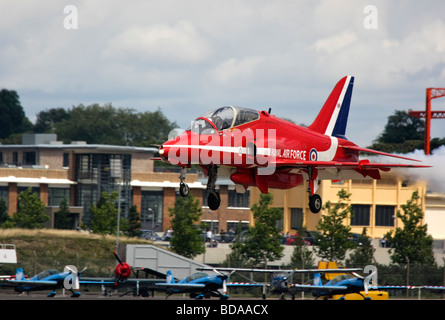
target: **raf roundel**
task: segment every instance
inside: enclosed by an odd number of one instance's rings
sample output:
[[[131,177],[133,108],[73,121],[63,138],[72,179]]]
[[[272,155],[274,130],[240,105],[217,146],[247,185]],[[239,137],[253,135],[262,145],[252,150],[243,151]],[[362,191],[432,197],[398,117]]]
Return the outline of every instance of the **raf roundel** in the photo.
[[[318,157],[318,155],[316,149],[312,148],[309,155],[310,161],[317,161]]]

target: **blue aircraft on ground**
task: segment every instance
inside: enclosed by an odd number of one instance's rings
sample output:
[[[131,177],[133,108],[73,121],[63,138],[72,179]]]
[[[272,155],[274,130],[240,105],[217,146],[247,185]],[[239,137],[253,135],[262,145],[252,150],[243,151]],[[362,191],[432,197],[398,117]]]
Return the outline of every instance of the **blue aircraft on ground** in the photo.
[[[218,297],[222,300],[225,300],[229,298],[227,291],[227,287],[252,287],[254,286],[259,287],[264,285],[257,283],[228,283],[228,281],[230,274],[223,274],[214,268],[213,271],[218,275],[212,275],[202,272],[198,272],[194,273],[189,276],[184,278],[177,283],[171,271],[167,272],[166,282],[156,283],[157,291],[165,291],[167,294],[167,299],[171,294],[184,293],[190,293],[190,298],[198,299],[214,297]],[[221,288],[222,292],[219,291]]]
[[[291,290],[292,277],[294,274],[319,273],[328,273],[351,272],[363,270],[360,268],[334,268],[302,269],[268,269],[246,268],[232,268],[218,267],[212,268],[202,267],[197,270],[213,270],[214,272],[223,271],[230,272],[231,274],[235,272],[254,273],[264,273],[274,275],[271,279],[270,283],[260,283],[256,282],[250,283],[227,283],[227,287],[263,287],[263,299],[266,299],[266,287],[269,287],[269,293],[281,295],[281,299],[284,299],[284,294],[290,294],[294,300],[295,295],[295,291]]]
[[[291,284],[291,290],[299,292],[311,292],[316,299],[320,298],[327,299],[340,294],[340,299],[345,299],[345,295],[353,293],[353,294],[357,294],[368,300],[372,299],[368,292],[371,291],[407,289],[413,289],[413,286],[387,286],[377,285],[376,283],[372,283],[370,277],[364,277],[355,273],[349,274],[341,274],[324,284],[322,284],[321,277],[321,273],[314,274],[314,281],[313,285],[307,284]]]
[[[71,297],[78,297],[82,294],[79,291],[79,280],[80,275],[86,268],[79,272],[78,273],[74,266],[66,266],[63,272],[60,272],[54,269],[47,269],[28,279],[26,279],[22,268],[17,268],[15,279],[5,280],[0,282],[0,286],[9,287],[14,287],[15,291],[20,293],[25,292],[45,290],[52,290],[48,295],[48,297],[54,297],[56,294],[56,289],[64,288],[70,290],[72,293]]]

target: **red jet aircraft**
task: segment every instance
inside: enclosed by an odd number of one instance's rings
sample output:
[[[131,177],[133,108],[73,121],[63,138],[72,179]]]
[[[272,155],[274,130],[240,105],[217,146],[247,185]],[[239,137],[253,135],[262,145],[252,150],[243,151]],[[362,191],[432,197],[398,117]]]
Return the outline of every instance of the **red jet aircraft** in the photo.
[[[359,151],[394,157],[412,161],[416,160],[360,147],[346,139],[345,135],[352,93],[354,77],[346,76],[337,83],[314,122],[309,127],[303,127],[271,115],[270,112],[230,106],[221,107],[208,112],[194,120],[188,129],[162,144],[159,149],[160,158],[181,167],[180,182],[180,194],[185,197],[190,189],[185,182],[186,168],[194,164],[200,165],[208,178],[207,188],[209,209],[216,210],[220,204],[220,197],[214,186],[218,176],[229,177],[235,184],[237,192],[244,192],[250,186],[257,186],[262,193],[268,193],[268,188],[287,189],[300,185],[305,180],[309,180],[309,205],[312,213],[318,213],[322,206],[321,197],[316,193],[319,180],[368,179],[380,179],[380,171],[388,171],[394,167],[428,167],[423,165],[371,163],[368,159],[359,159]]]

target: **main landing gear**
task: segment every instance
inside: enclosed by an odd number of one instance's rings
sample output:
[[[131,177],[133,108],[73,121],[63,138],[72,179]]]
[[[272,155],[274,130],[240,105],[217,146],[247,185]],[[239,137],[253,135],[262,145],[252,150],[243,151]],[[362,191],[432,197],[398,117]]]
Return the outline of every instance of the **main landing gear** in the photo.
[[[309,194],[309,206],[312,213],[316,214],[321,210],[322,206],[322,201],[321,197],[317,194],[315,193],[318,189],[318,180],[316,180],[318,173],[316,169],[312,168],[308,168],[309,182],[308,190]]]
[[[208,192],[207,201],[208,205],[211,210],[216,210],[219,208],[221,201],[219,193],[215,190],[215,185],[217,178],[217,165],[210,165],[208,168],[208,173],[207,194]],[[179,192],[182,197],[186,197],[190,190],[189,186],[185,183],[186,169],[185,167],[181,167],[180,177],[179,175],[180,181]]]
[[[322,201],[321,197],[317,194],[314,194],[309,196],[309,205],[311,212],[315,213],[315,214],[319,212],[321,209],[322,205]]]
[[[210,165],[208,169],[208,173],[207,194],[207,201],[208,205],[211,210],[216,210],[219,208],[221,201],[219,193],[217,192],[215,188],[215,184],[217,179],[217,166],[215,165]]]

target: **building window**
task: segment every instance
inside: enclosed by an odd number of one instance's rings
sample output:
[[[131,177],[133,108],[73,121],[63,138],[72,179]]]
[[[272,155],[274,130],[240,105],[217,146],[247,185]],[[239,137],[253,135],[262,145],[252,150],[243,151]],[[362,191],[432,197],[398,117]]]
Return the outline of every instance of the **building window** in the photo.
[[[219,234],[219,221],[215,220],[203,220],[201,221],[205,226],[205,231],[209,230],[212,231],[212,235]]]
[[[69,153],[63,153],[63,166],[64,168],[68,168],[69,166]]]
[[[369,226],[370,224],[370,205],[352,205],[351,225],[356,226]]]
[[[7,186],[0,186],[0,200],[3,200],[5,204],[6,208],[6,213],[8,209],[9,193],[9,187]]]
[[[157,232],[163,231],[162,229],[163,207],[163,191],[141,191],[141,220],[142,228],[151,230],[153,229]]]
[[[69,205],[70,193],[70,189],[68,188],[49,188],[48,191],[48,206],[52,206],[57,207],[59,206],[63,199],[67,199]]]
[[[376,218],[375,225],[378,226],[385,226],[392,227],[394,226],[394,222],[395,206],[376,205]]]
[[[303,209],[301,208],[291,208],[290,227],[291,229],[298,230],[303,226]]]
[[[18,160],[18,152],[13,152],[13,163],[11,164],[15,165],[19,165]]]
[[[251,191],[247,190],[243,193],[239,193],[234,190],[228,190],[228,207],[243,208],[249,208],[250,196],[250,192]]]
[[[32,152],[23,152],[23,165],[36,165],[37,163],[36,152],[34,151],[30,151]]]
[[[248,229],[249,227],[249,222],[247,221],[227,221],[227,232],[230,233],[235,233],[244,231]]]
[[[121,215],[126,217],[131,204],[131,155],[123,154],[97,154],[76,154],[76,170],[77,190],[76,205],[84,208],[83,222],[88,226],[91,221],[91,216],[90,207],[96,203],[100,199],[102,192],[106,191],[109,194],[116,191],[120,193],[120,203]]]
[[[279,230],[283,230],[284,226],[284,208],[278,208],[281,212],[281,218],[276,221],[276,228]]]

